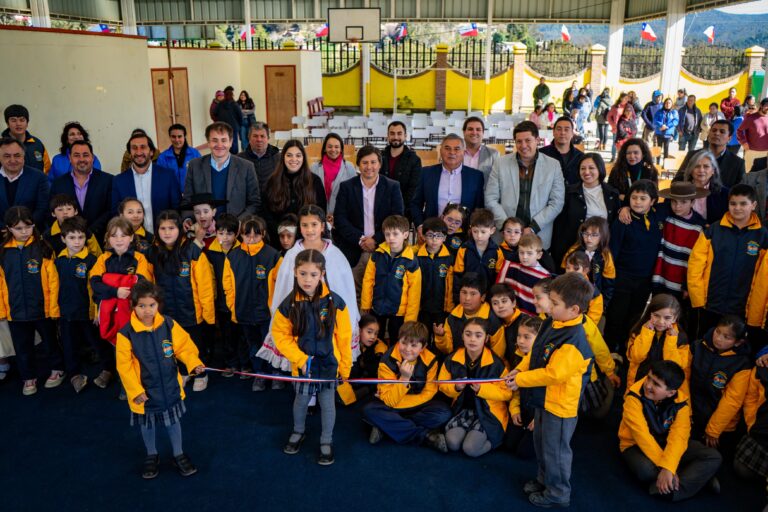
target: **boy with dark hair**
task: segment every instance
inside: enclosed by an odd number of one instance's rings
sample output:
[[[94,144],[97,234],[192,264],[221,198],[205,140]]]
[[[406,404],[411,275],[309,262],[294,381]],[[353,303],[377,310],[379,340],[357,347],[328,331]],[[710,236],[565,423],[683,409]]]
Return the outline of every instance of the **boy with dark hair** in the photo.
[[[382,225],[385,241],[381,243],[368,261],[363,280],[361,295],[361,313],[371,312],[378,318],[381,330],[388,334],[388,342],[391,346],[397,340],[400,328],[405,321],[414,322],[418,319],[421,295],[422,276],[417,259],[411,247],[407,247],[407,240],[410,234],[410,223],[403,215],[392,215],[383,220]]]
[[[516,295],[514,289],[508,284],[502,283],[492,285],[488,293],[489,301],[493,312],[499,321],[498,325],[498,329],[495,333],[491,333],[491,338],[495,341],[496,345],[492,349],[498,355],[508,362],[512,361],[516,350],[517,334],[517,329],[521,320],[525,315],[516,306]]]
[[[437,357],[426,347],[429,337],[429,330],[424,324],[417,322],[406,322],[400,327],[398,341],[382,355],[378,370],[378,379],[411,382],[407,384],[378,384],[378,399],[368,403],[363,409],[364,420],[373,426],[369,439],[370,444],[378,444],[385,433],[399,444],[424,443],[433,448],[444,453],[448,452],[445,437],[439,429],[449,420],[451,412],[445,402],[433,399],[439,386],[434,382],[437,378],[439,363]]]
[[[215,306],[216,322],[221,333],[222,347],[222,355],[225,367],[222,377],[232,377],[235,371],[246,367],[248,361],[247,350],[241,337],[241,333],[238,325],[232,321],[232,315],[227,305],[225,292],[223,288],[223,272],[228,253],[233,249],[239,247],[240,243],[237,239],[239,228],[239,222],[235,215],[224,213],[216,221],[216,239],[205,250],[205,254],[212,266],[216,285],[216,295]]]
[[[491,350],[503,358],[503,352],[499,346],[502,333],[499,329],[499,322],[489,305],[485,300],[487,287],[485,281],[484,275],[468,271],[459,282],[459,303],[450,313],[443,324],[434,324],[433,329],[435,336],[435,346],[443,354],[447,355],[463,344],[462,335],[464,324],[467,319],[477,317],[489,320],[489,333],[496,333],[490,341]]]
[[[624,460],[635,475],[641,482],[650,484],[649,494],[669,495],[672,501],[679,501],[692,497],[714,478],[723,460],[718,452],[690,438],[691,424],[691,409],[684,393],[679,390],[685,380],[685,372],[676,362],[661,359],[653,363],[647,375],[632,386],[625,398],[622,421],[619,430],[620,449]],[[712,482],[713,487],[719,487],[718,483]]]
[[[585,251],[577,250],[570,253],[565,260],[565,269],[567,273],[573,272],[583,275],[589,282],[590,268],[590,260]],[[604,303],[601,291],[593,283],[593,296],[590,301],[588,310],[586,316],[592,320],[596,326],[599,324],[602,317],[604,308],[603,303]]]
[[[714,327],[721,315],[730,314],[741,316],[747,311],[747,322],[750,326],[763,327],[764,318],[758,304],[765,304],[765,291],[761,274],[765,262],[763,257],[768,245],[768,232],[754,212],[757,206],[755,190],[748,185],[738,184],[729,190],[728,211],[719,222],[711,225],[700,234],[693,248],[688,262],[687,279],[691,305],[694,309],[692,323],[688,329],[693,339],[700,339],[709,329]]]
[[[422,277],[421,296],[419,315],[419,321],[425,325],[430,326],[443,323],[448,313],[452,309],[453,257],[444,243],[447,236],[447,227],[444,221],[436,216],[425,220],[421,227],[425,242],[417,251],[417,258]]]
[[[64,220],[75,217],[79,215],[79,207],[77,199],[67,194],[56,194],[51,198],[49,203],[52,217],[56,219],[52,224],[45,232],[43,237],[52,247],[57,255],[65,249],[61,227]],[[90,254],[96,257],[102,255],[102,250],[95,236],[86,229],[84,232],[86,237],[86,246]]]
[[[88,378],[81,372],[79,347],[81,340],[85,340],[98,353],[102,372],[110,371],[109,362],[112,357],[106,344],[99,340],[93,322],[96,310],[88,281],[88,276],[97,258],[86,249],[87,223],[83,218],[76,216],[62,220],[60,227],[60,239],[65,248],[58,253],[55,262],[56,269],[59,277],[59,289],[58,300],[60,312],[59,326],[65,361],[66,374],[71,375],[71,383],[78,394],[86,385]]]
[[[514,391],[521,388],[521,405],[534,408],[534,444],[538,465],[537,478],[526,483],[523,489],[532,504],[540,507],[569,506],[571,489],[570,478],[572,459],[571,439],[577,423],[579,402],[591,371],[593,355],[587,341],[582,322],[593,292],[591,284],[578,274],[565,274],[554,279],[550,286],[551,316],[545,320],[531,350],[522,361],[507,377],[507,386]]]
[[[491,238],[496,229],[493,213],[487,209],[480,208],[473,211],[470,217],[470,237],[457,252],[453,268],[455,279],[460,279],[465,272],[483,273],[487,283],[495,283],[497,274],[501,268],[504,261],[503,253],[496,243]],[[453,291],[453,302],[458,303],[458,290]]]
[[[656,184],[649,180],[639,179],[632,184],[627,195],[629,203],[631,221],[626,225],[618,218],[611,224],[610,249],[616,269],[616,277],[613,294],[606,312],[605,338],[612,350],[621,354],[628,338],[629,329],[640,316],[651,292],[651,280],[661,238],[665,217],[654,208],[658,195]]]
[[[532,287],[539,281],[551,275],[539,262],[543,252],[543,244],[541,239],[533,233],[527,233],[521,237],[518,246],[518,262],[505,260],[498,274],[497,282],[511,285],[517,296],[517,304],[520,310],[529,315],[535,315],[535,307],[533,303]]]

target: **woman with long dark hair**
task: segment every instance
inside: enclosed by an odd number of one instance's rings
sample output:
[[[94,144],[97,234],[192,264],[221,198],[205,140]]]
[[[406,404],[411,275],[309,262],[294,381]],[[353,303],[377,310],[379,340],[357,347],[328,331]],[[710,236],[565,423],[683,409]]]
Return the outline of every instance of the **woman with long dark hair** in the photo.
[[[608,179],[608,184],[615,188],[619,192],[621,200],[627,205],[628,199],[627,194],[632,183],[640,179],[648,179],[658,184],[658,172],[653,163],[653,158],[647,144],[641,138],[630,138],[621,147],[618,154],[615,165],[612,169]]]
[[[320,161],[312,165],[311,172],[322,180],[324,187],[324,191],[328,206],[327,212],[330,221],[332,218],[340,184],[345,181],[356,176],[357,172],[354,165],[344,159],[344,144],[342,139],[337,133],[328,133],[325,138],[322,145]]]
[[[237,102],[242,112],[242,121],[240,127],[240,139],[242,146],[244,151],[248,144],[248,134],[250,127],[256,123],[255,112],[255,103],[246,90],[242,90],[240,94]]]
[[[71,171],[70,156],[70,148],[73,143],[77,141],[83,141],[90,142],[89,135],[85,128],[78,121],[73,121],[65,124],[60,137],[61,146],[59,154],[55,155],[51,163],[51,167],[48,174],[48,178],[51,183],[57,178]],[[101,165],[99,159],[94,154],[94,159],[93,168],[101,170]]]
[[[264,217],[267,222],[271,243],[276,243],[279,239],[276,229],[278,223],[286,213],[297,214],[302,207],[308,205],[316,205],[325,210],[327,205],[325,191],[322,180],[311,172],[308,163],[304,146],[300,141],[294,139],[286,142],[281,151],[280,159],[274,171],[267,182],[266,186],[262,189],[264,210]]]

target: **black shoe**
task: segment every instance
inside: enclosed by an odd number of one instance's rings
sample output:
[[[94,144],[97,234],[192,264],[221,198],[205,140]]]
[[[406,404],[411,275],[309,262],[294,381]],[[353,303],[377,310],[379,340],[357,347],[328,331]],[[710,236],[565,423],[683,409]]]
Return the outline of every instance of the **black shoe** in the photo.
[[[174,464],[177,468],[180,474],[185,477],[193,475],[197,472],[197,468],[193,465],[191,461],[187,455],[182,453],[174,458]]]
[[[333,453],[333,449],[331,444],[321,444],[320,449],[317,460],[317,464],[325,466],[333,464],[335,461]],[[322,448],[326,447],[325,450]]]
[[[158,475],[159,471],[159,457],[156,453],[155,455],[149,455],[145,458],[142,469],[142,478],[147,479],[153,479]]]
[[[293,455],[298,453],[303,442],[305,438],[305,434],[301,433],[293,432],[290,437],[283,449],[284,454]]]
[[[528,495],[535,493],[540,493],[545,490],[545,486],[538,481],[539,480],[534,479],[529,481],[524,484],[523,488],[523,492]]]

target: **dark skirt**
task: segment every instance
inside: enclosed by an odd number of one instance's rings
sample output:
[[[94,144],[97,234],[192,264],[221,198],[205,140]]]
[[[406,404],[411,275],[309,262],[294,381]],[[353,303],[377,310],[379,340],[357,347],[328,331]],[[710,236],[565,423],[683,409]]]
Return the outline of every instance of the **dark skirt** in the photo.
[[[130,425],[132,426],[137,424],[150,429],[160,424],[168,427],[178,422],[186,411],[184,401],[180,401],[167,410],[159,412],[151,412],[146,414],[142,414],[131,412]]]

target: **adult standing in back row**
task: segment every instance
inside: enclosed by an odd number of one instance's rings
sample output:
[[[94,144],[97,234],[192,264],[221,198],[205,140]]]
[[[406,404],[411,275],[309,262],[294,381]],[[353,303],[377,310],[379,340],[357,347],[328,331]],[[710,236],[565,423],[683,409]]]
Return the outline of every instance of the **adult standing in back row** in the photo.
[[[224,100],[219,103],[215,110],[216,121],[225,123],[231,127],[232,131],[230,152],[235,155],[238,153],[239,149],[238,139],[243,117],[243,112],[239,105],[234,98],[234,88],[228,85],[224,90]]]
[[[405,145],[407,134],[405,124],[400,121],[392,121],[387,127],[387,138],[388,144],[382,152],[382,159],[381,172],[386,176],[399,182],[401,191],[406,209],[405,215],[411,219],[411,213],[408,207],[418,186],[422,167],[421,159],[416,153]]]

